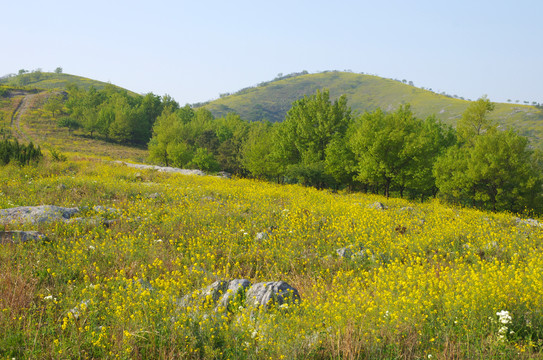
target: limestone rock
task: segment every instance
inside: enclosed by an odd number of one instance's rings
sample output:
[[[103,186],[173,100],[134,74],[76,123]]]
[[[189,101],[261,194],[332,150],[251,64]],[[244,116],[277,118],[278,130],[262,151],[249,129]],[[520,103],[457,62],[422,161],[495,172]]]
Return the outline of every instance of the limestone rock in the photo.
[[[256,234],[255,239],[255,241],[264,241],[269,239],[269,235],[268,232],[264,231],[265,232],[260,232]]]
[[[49,205],[43,205],[39,206],[26,206],[4,209],[0,209],[0,224],[19,223],[26,223],[39,224],[51,221],[66,221],[79,212],[79,208],[76,207],[72,208],[67,208]]]
[[[382,203],[380,202],[375,202],[373,203],[368,205],[367,207],[371,209],[384,210],[388,209],[388,207]]]
[[[250,281],[243,279],[235,279],[233,280],[220,280],[213,283],[207,287],[185,296],[178,301],[178,306],[188,306],[193,301],[201,302],[202,304],[215,306],[215,308],[222,307],[227,308],[236,297],[240,296],[240,298],[251,285]]]
[[[262,306],[265,308],[271,304],[275,304],[280,306],[284,304],[288,305],[294,303],[302,301],[298,291],[298,290],[291,286],[287,283],[282,281],[278,281],[274,282],[263,282],[255,284],[249,288],[246,294],[246,305]]]

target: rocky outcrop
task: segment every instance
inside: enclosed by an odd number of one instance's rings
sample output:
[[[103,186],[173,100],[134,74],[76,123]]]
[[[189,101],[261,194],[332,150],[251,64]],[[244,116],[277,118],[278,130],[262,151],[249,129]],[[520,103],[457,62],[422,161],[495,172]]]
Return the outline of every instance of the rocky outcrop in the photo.
[[[233,280],[223,280],[217,281],[205,288],[196,291],[191,294],[186,295],[177,302],[179,306],[185,307],[195,303],[199,306],[210,307],[214,307],[217,311],[220,307],[231,310],[230,307],[235,300],[239,300],[239,306],[261,307],[266,308],[271,305],[286,306],[302,301],[297,289],[282,281],[270,282],[263,282],[251,285],[251,282],[245,279],[235,279]]]
[[[185,175],[195,175],[202,176],[207,175],[203,171],[199,170],[189,169],[182,169],[171,167],[165,167],[153,165],[135,164],[119,161],[114,161],[114,163],[121,164],[130,167],[144,170],[149,169],[156,170],[160,172],[178,173]]]
[[[47,237],[46,235],[37,231],[0,231],[0,244],[4,244],[13,243],[11,244],[24,243],[30,241],[46,241]]]
[[[26,206],[4,209],[0,209],[0,224],[21,223],[26,223],[39,224],[47,222],[60,221],[67,221],[80,211],[78,207],[68,208],[49,205],[42,205],[40,206]]]

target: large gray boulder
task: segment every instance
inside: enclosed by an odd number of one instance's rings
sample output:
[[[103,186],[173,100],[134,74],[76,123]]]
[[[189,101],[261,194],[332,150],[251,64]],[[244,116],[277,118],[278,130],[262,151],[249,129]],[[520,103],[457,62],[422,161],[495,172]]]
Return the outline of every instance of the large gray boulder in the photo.
[[[179,301],[179,305],[183,306],[187,306],[195,299],[205,305],[210,305],[215,306],[215,308],[221,307],[228,308],[231,303],[238,297],[242,297],[245,292],[251,285],[250,281],[243,279],[236,279],[232,280],[220,280],[213,283],[207,287],[197,291],[195,295],[191,294],[185,296]]]
[[[0,231],[0,244],[14,243],[12,244],[22,243],[30,241],[43,241],[47,240],[47,236],[44,234],[37,231]]]
[[[21,223],[26,223],[39,224],[52,221],[66,221],[79,212],[79,208],[76,207],[72,208],[68,208],[49,205],[43,205],[39,206],[27,206],[4,209],[0,209],[0,224]]]
[[[262,306],[265,308],[270,305],[275,304],[280,306],[284,304],[292,304],[301,301],[301,298],[297,289],[291,286],[287,283],[283,281],[278,281],[274,282],[263,282],[255,284],[249,288],[249,289],[246,293],[246,305]]]

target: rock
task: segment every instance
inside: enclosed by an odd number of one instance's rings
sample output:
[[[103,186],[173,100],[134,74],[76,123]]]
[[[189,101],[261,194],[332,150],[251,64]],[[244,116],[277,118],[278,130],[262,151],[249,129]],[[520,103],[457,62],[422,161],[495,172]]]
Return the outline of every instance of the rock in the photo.
[[[344,258],[350,260],[362,260],[368,258],[368,257],[373,259],[373,256],[370,251],[370,253],[368,253],[367,249],[361,246],[360,247],[352,245],[342,248],[336,250],[336,255],[337,253],[338,257]],[[357,248],[361,249],[358,251],[356,251],[356,247]]]
[[[66,221],[79,212],[79,208],[67,208],[48,205],[43,205],[39,206],[27,206],[4,209],[0,209],[0,224],[19,223],[28,223],[39,224],[51,221]]]
[[[218,302],[218,306],[221,306],[227,309],[231,302],[236,299],[236,297],[243,295],[246,291],[251,285],[249,281],[245,279],[234,279],[228,283],[226,290]]]
[[[149,194],[148,197],[150,199],[156,199],[162,196],[162,194],[158,193],[151,193],[153,194]]]
[[[137,172],[134,176],[136,180],[141,181],[143,181],[144,180],[142,174],[139,172]]]
[[[367,208],[381,210],[385,210],[389,208],[380,202],[375,202],[373,203],[368,205]]]
[[[93,226],[102,226],[109,227],[120,220],[116,219],[109,220],[99,216],[96,217],[85,218],[83,217],[72,218],[66,221],[69,223],[82,223]]]
[[[541,223],[534,219],[528,218],[529,219],[514,218],[515,221],[517,226],[520,225],[526,225],[534,227],[543,227],[543,226]]]
[[[58,190],[65,190],[67,189],[66,185],[65,185],[62,183],[60,183],[57,187]]]
[[[30,241],[46,241],[47,237],[46,235],[37,231],[0,231],[0,244],[14,243],[12,244],[22,243]]]
[[[216,309],[220,307],[228,308],[231,302],[239,296],[242,296],[251,285],[249,281],[245,279],[236,279],[232,280],[223,280],[217,281],[205,288],[197,291],[193,294],[186,295],[178,301],[178,305],[183,306],[188,306],[193,299],[197,299],[197,301],[201,301],[203,305],[214,305]]]
[[[261,232],[257,233],[254,240],[257,241],[264,241],[269,239],[269,235],[268,232],[264,231],[265,232]]]
[[[407,206],[408,207],[404,207],[400,208],[400,211],[405,212],[413,212],[415,209],[413,207]]]
[[[297,289],[282,281],[278,281],[276,282],[263,282],[255,284],[250,287],[246,294],[246,305],[262,306],[265,308],[270,305],[275,304],[280,306],[284,304],[291,304],[302,301]]]
[[[221,171],[217,173],[217,176],[223,178],[227,179],[231,179],[232,175],[231,173],[225,171]]]
[[[107,207],[99,205],[97,205],[93,207],[93,210],[100,213],[117,214],[119,213],[119,210],[115,209],[116,208]]]
[[[349,259],[352,257],[353,253],[350,247],[348,246],[349,247],[344,247],[336,250],[337,255],[340,257]]]

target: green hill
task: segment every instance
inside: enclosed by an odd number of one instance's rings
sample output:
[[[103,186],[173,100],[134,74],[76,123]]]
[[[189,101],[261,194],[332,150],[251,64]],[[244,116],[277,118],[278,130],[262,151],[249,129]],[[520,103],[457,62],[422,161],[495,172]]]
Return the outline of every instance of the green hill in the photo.
[[[121,89],[120,87],[104,82],[70,74],[34,71],[29,73],[13,76],[0,78],[0,85],[28,89],[51,90],[65,90],[68,85],[74,84],[81,88],[88,90],[91,86],[99,90],[111,85],[116,88]],[[135,95],[135,93],[126,90],[131,94]]]
[[[331,97],[336,98],[343,94],[347,96],[350,107],[357,112],[371,111],[380,108],[387,111],[391,111],[408,102],[416,114],[422,118],[433,114],[446,123],[454,125],[468,105],[470,101],[439,94],[394,80],[370,75],[333,71],[329,72],[291,76],[269,82],[262,83],[255,87],[247,88],[201,105],[217,116],[223,116],[230,112],[236,112],[243,118],[251,121],[268,120],[273,122],[282,121],[294,101],[323,88],[329,89]],[[539,144],[543,138],[543,112],[533,106],[515,104],[497,103],[494,111],[491,116],[501,124],[514,127],[522,134],[531,138]]]

